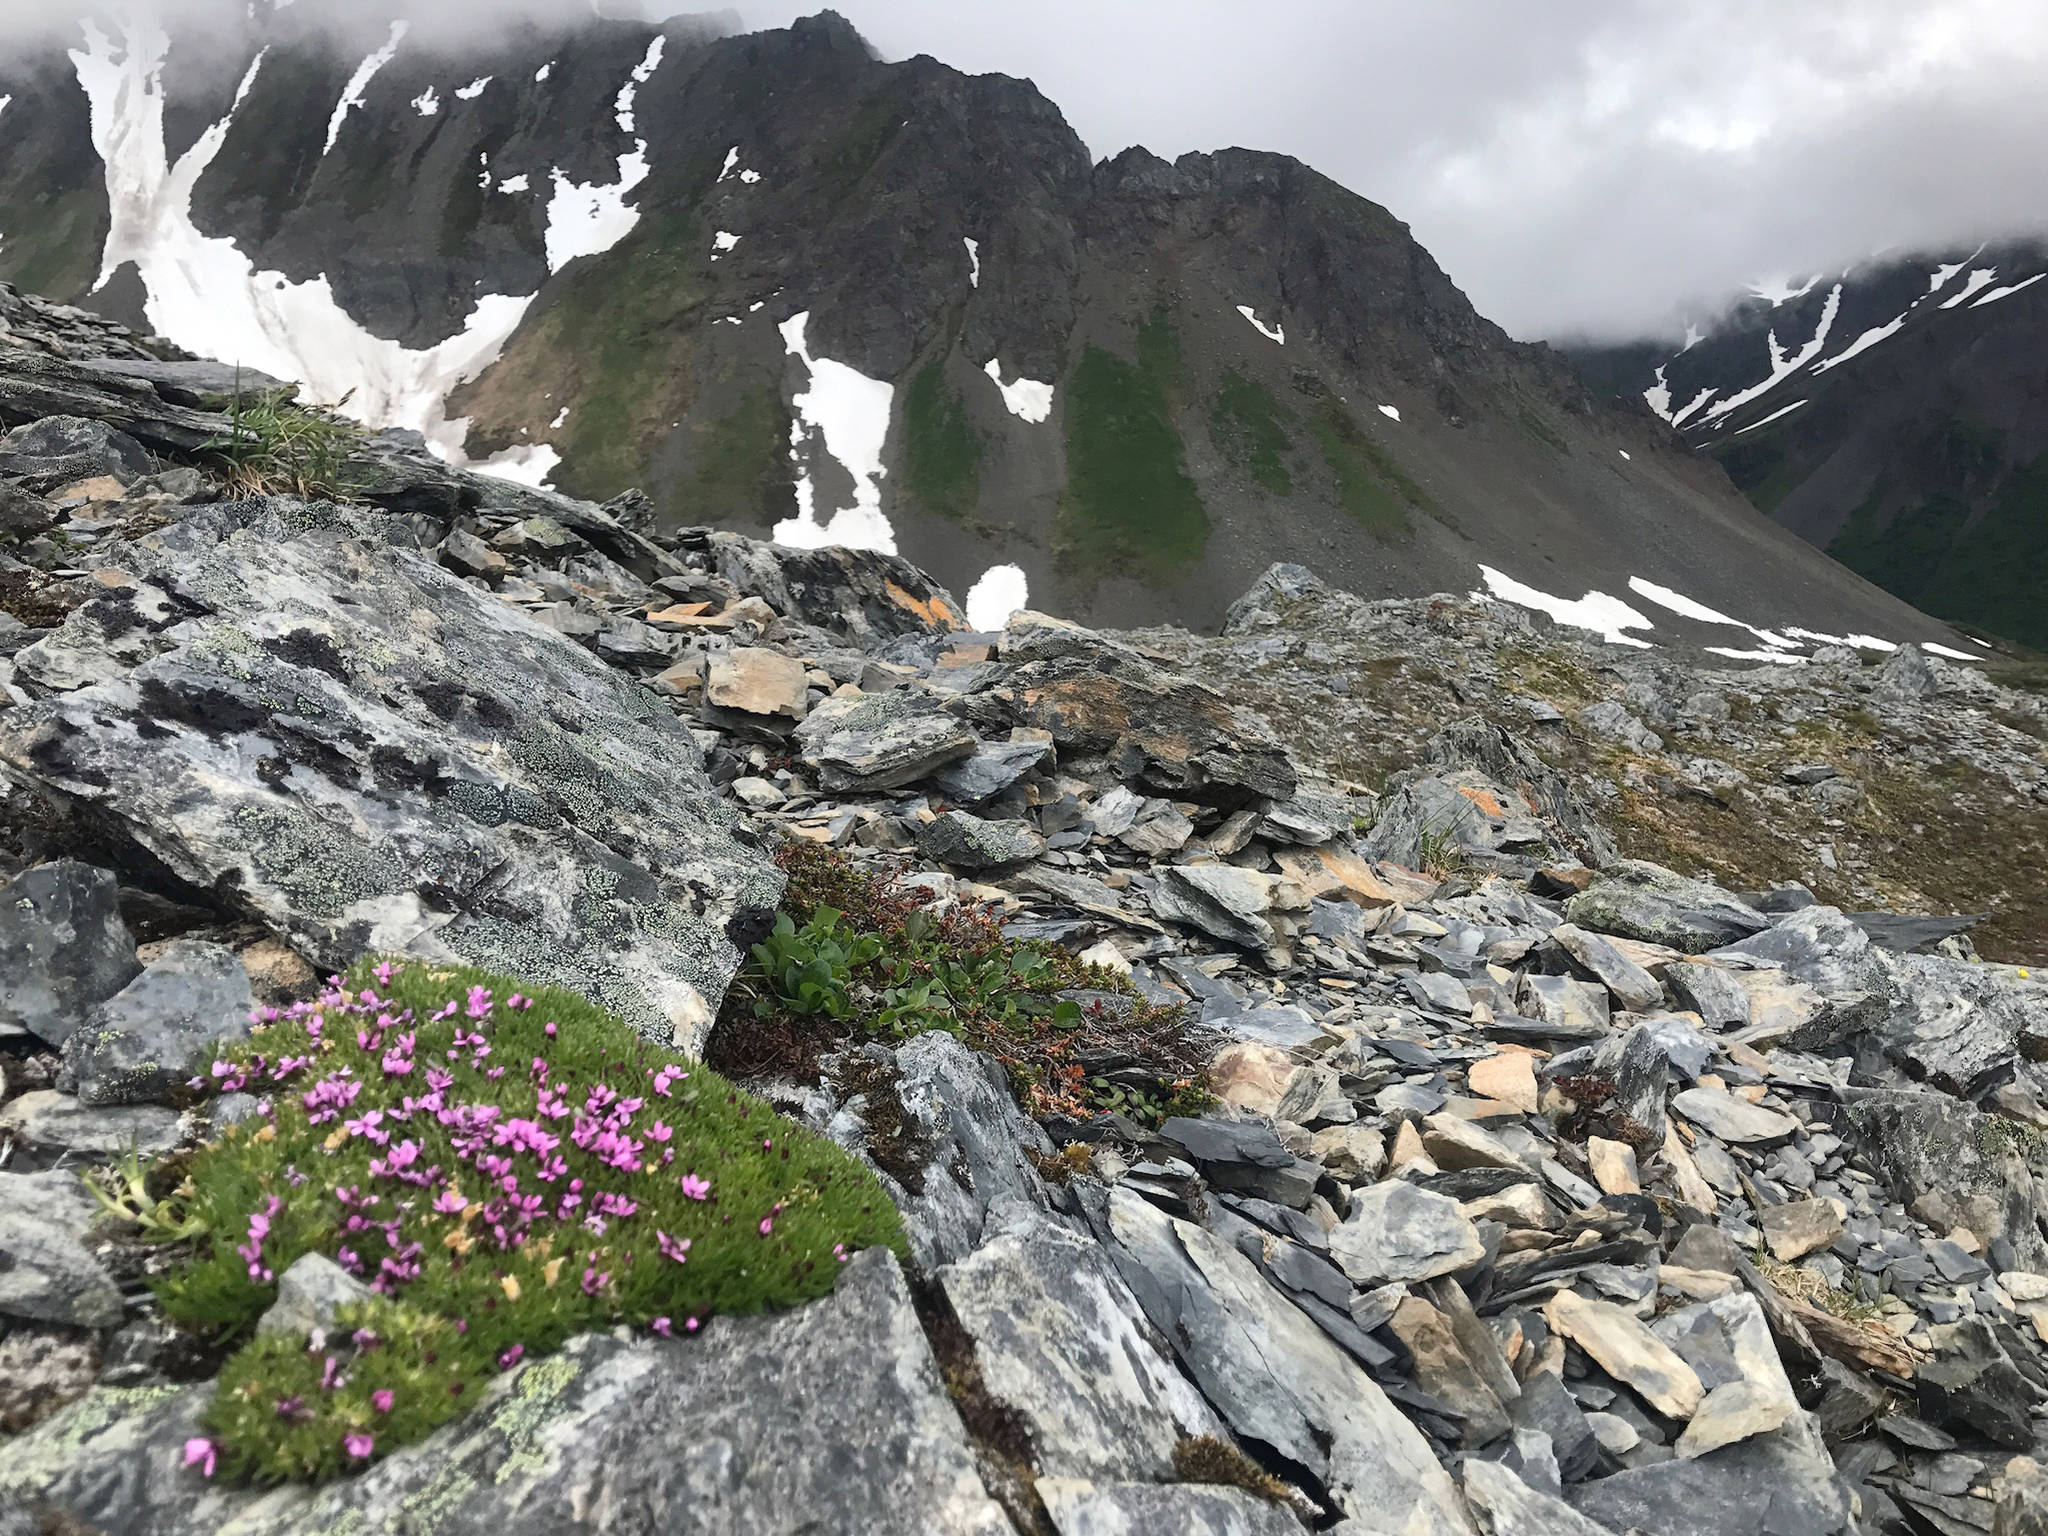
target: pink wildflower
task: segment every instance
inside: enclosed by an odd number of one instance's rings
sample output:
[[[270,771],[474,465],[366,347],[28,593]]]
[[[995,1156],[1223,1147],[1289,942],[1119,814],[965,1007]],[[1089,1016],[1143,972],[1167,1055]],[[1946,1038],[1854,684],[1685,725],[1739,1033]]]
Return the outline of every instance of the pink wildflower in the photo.
[[[656,1234],[658,1249],[663,1256],[679,1264],[686,1262],[688,1251],[692,1244],[692,1240],[687,1238],[677,1240],[664,1231],[657,1230]]]
[[[375,1391],[371,1394],[372,1407],[379,1413],[389,1413],[394,1405],[395,1397],[394,1390],[386,1388]]]
[[[374,1449],[374,1438],[370,1434],[362,1432],[352,1432],[344,1437],[343,1446],[345,1452],[351,1459],[367,1459]]]
[[[708,1198],[711,1187],[710,1182],[697,1176],[693,1173],[686,1173],[680,1180],[681,1192],[688,1198],[701,1202]]]
[[[672,1326],[669,1318],[665,1316],[660,1316],[653,1319],[649,1325],[651,1330],[664,1338],[672,1337]]]
[[[524,1353],[524,1348],[522,1344],[515,1343],[503,1351],[498,1357],[497,1363],[500,1371],[507,1371],[518,1364]]]
[[[216,1468],[218,1448],[210,1438],[201,1436],[187,1439],[183,1446],[184,1465],[188,1467],[199,1465],[202,1475],[209,1478],[213,1476]]]

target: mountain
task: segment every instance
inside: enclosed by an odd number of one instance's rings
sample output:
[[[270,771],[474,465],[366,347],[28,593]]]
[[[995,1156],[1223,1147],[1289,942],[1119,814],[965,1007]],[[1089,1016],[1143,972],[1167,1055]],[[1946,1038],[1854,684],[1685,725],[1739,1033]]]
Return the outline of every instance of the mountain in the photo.
[[[1958,637],[1772,526],[1646,411],[1602,404],[1555,351],[1514,341],[1481,316],[1395,217],[1292,159],[1238,149],[1165,161],[1139,148],[1096,164],[1056,108],[1024,80],[964,75],[928,58],[885,63],[835,14],[744,37],[704,19],[504,31],[451,52],[371,16],[367,40],[344,45],[301,6],[258,6],[231,37],[86,30],[64,54],[12,60],[0,76],[10,154],[0,173],[0,277],[128,320],[182,347],[285,378],[373,423],[423,432],[445,456],[599,501],[644,486],[657,520],[907,552],[958,591],[984,626],[1022,603],[1081,619],[1211,624],[1269,561],[1294,560],[1374,597],[1483,589],[1632,645],[1684,643],[1782,661],[1834,640],[1959,646]]]
[[[2048,277],[2048,244],[2028,240],[1884,260],[1749,298],[1684,343],[1574,349],[1572,355],[1595,392],[1639,396],[1727,472],[1758,508],[1862,574],[1928,612],[2039,648],[2048,648],[2048,605],[2041,602],[2040,572],[2048,558]]]

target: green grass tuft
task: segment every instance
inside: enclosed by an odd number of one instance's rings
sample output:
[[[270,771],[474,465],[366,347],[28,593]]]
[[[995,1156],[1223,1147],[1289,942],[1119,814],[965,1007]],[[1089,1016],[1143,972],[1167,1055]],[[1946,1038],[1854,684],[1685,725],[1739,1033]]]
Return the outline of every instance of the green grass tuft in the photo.
[[[291,389],[236,395],[228,413],[228,433],[204,444],[200,452],[223,472],[229,491],[236,496],[291,495],[308,499],[349,500],[359,487],[349,461],[365,435],[362,429],[337,417],[330,408],[299,406]]]
[[[973,512],[979,495],[979,468],[982,446],[959,396],[947,386],[941,364],[933,362],[918,372],[906,393],[904,407],[904,479],[908,494],[932,513],[959,521]]]
[[[1058,530],[1063,559],[1086,574],[1125,565],[1148,580],[1161,580],[1203,556],[1210,525],[1196,486],[1188,472],[1177,420],[1181,367],[1178,340],[1170,319],[1162,310],[1138,330],[1135,364],[1095,345],[1086,348],[1069,384],[1065,416],[1069,478]]]
[[[269,1110],[260,1123],[232,1126],[190,1158],[181,1218],[204,1228],[193,1256],[156,1285],[168,1317],[245,1342],[227,1364],[205,1422],[220,1473],[236,1481],[320,1480],[361,1465],[461,1414],[496,1372],[582,1332],[625,1323],[683,1335],[707,1316],[792,1305],[829,1292],[844,1254],[877,1243],[905,1251],[899,1218],[871,1172],[832,1143],[789,1122],[706,1067],[655,1046],[583,999],[551,989],[521,997],[512,979],[468,968],[411,963],[356,969],[342,986],[267,1022],[210,1067],[210,1087],[261,1094]],[[334,1259],[380,1291],[327,1340],[249,1337],[291,1262],[314,1251]]]
[[[1283,457],[1292,445],[1282,423],[1292,420],[1292,414],[1277,403],[1264,386],[1232,370],[1226,373],[1210,414],[1210,433],[1213,444],[1227,461],[1249,473],[1256,482],[1279,497],[1292,494],[1292,479]]]

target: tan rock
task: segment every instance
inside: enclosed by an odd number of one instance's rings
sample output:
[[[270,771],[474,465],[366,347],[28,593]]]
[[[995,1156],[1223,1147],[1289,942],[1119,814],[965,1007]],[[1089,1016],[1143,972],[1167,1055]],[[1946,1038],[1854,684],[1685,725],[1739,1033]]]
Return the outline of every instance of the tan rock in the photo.
[[[318,981],[318,975],[312,965],[285,944],[274,938],[264,938],[241,950],[238,957],[248,976],[252,992],[258,999],[269,1002],[307,994]]]
[[[1399,1172],[1413,1165],[1419,1165],[1422,1171],[1433,1173],[1440,1171],[1439,1167],[1425,1150],[1420,1134],[1413,1122],[1403,1121],[1396,1132],[1388,1158],[1387,1169],[1389,1173]]]
[[[1738,1277],[1721,1271],[1693,1269],[1667,1264],[1659,1266],[1658,1275],[1659,1286],[1671,1288],[1691,1301],[1708,1301],[1729,1294],[1739,1286]]]
[[[1690,1419],[1705,1394],[1698,1376],[1685,1361],[1632,1314],[1616,1304],[1586,1299],[1569,1290],[1560,1290],[1543,1307],[1544,1318],[1554,1330],[1573,1341],[1611,1375],[1633,1388],[1656,1410],[1671,1419]]]
[[[1663,1155],[1680,1199],[1693,1208],[1710,1217],[1718,1212],[1718,1196],[1699,1170],[1697,1164],[1682,1140],[1675,1126],[1667,1124]]]
[[[1521,1052],[1501,1052],[1473,1063],[1468,1071],[1468,1086],[1474,1094],[1500,1102],[1527,1114],[1538,1112],[1539,1103],[1533,1058]]]
[[[1642,1193],[1634,1149],[1624,1143],[1593,1135],[1587,1142],[1587,1156],[1594,1180],[1603,1193],[1614,1195]]]
[[[1845,1211],[1837,1202],[1825,1199],[1803,1199],[1765,1208],[1761,1213],[1760,1222],[1766,1243],[1774,1257],[1783,1263],[1791,1263],[1831,1244],[1843,1230]]]
[[[1277,1047],[1249,1042],[1241,1042],[1224,1047],[1211,1061],[1212,1092],[1222,1101],[1244,1111],[1269,1117],[1275,1114],[1297,1064],[1287,1052]]]
[[[1472,1221],[1491,1220],[1513,1230],[1547,1230],[1555,1218],[1539,1187],[1535,1183],[1524,1182],[1515,1184],[1493,1194],[1481,1196],[1461,1203],[1461,1211]]]
[[[110,475],[101,475],[77,482],[58,490],[50,499],[59,502],[67,502],[81,499],[98,502],[116,502],[126,499],[126,490],[118,479]]]
[[[1422,1147],[1440,1169],[1457,1170],[1486,1167],[1519,1170],[1525,1166],[1522,1160],[1499,1136],[1472,1122],[1442,1112],[1425,1117],[1421,1139]]]
[[[794,721],[804,718],[808,703],[806,668],[803,661],[766,648],[744,647],[710,659],[705,671],[705,703],[715,708],[759,716],[778,716]]]
[[[1384,1137],[1378,1129],[1356,1125],[1339,1125],[1327,1127],[1314,1133],[1310,1141],[1307,1155],[1323,1164],[1336,1177],[1350,1183],[1376,1180],[1385,1166],[1387,1157]]]

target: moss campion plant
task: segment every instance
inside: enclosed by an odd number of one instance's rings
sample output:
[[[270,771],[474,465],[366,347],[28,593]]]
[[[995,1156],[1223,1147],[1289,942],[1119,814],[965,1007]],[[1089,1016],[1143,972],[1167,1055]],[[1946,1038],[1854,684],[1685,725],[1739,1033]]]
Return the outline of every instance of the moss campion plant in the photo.
[[[877,1243],[905,1252],[899,1217],[868,1169],[830,1142],[800,1128],[702,1066],[654,1045],[579,997],[464,968],[390,962],[360,967],[313,1001],[262,1013],[251,1037],[214,1060],[195,1088],[257,1095],[260,1112],[196,1152],[181,1190],[186,1216],[204,1230],[192,1260],[159,1282],[159,1298],[174,1321],[248,1339],[224,1366],[202,1436],[187,1444],[187,1461],[205,1474],[266,1482],[326,1478],[361,1466],[463,1413],[493,1376],[582,1332],[624,1323],[683,1338],[713,1315],[792,1305],[826,1294],[851,1252]],[[343,1309],[329,1336],[252,1335],[288,1266],[308,1252],[329,1257],[376,1293]]]

